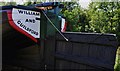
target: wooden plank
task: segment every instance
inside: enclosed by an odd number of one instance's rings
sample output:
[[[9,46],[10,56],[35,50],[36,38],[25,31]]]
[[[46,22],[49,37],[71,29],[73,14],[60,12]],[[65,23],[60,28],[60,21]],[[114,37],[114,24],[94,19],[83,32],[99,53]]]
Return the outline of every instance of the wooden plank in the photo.
[[[13,65],[17,66],[22,67],[33,69],[39,69],[40,67],[40,57],[38,49],[40,48],[38,48],[39,46],[38,45],[35,45],[31,46],[24,48],[20,50],[17,50],[17,52],[14,52],[14,55],[10,55],[10,58],[8,58],[4,59],[3,64],[6,65]]]
[[[86,65],[86,69],[87,71],[92,70],[94,70],[97,69],[95,70],[99,69],[89,65]]]
[[[72,54],[72,50],[73,52],[72,48],[72,44],[73,43],[69,42],[64,41],[66,42],[63,41],[57,41],[56,50],[57,53],[61,53]]]
[[[118,46],[118,42],[116,41],[114,40],[116,40],[116,36],[114,35],[98,34],[93,33],[95,34],[85,34],[81,33],[77,34],[76,32],[76,34],[72,33],[64,33],[64,34],[69,40],[69,41],[73,42],[84,43],[94,44],[105,45],[112,46],[116,48]],[[60,36],[62,35],[57,34],[56,36],[57,40],[64,40],[64,41],[66,40],[62,37]],[[111,36],[112,39],[110,39]]]
[[[60,70],[65,69],[70,69],[70,62],[58,59],[56,61],[56,68],[54,69],[62,69]]]
[[[79,44],[77,43],[73,43],[73,49],[72,53],[73,51],[72,55],[79,56],[87,57],[89,53],[89,45],[88,44],[84,44],[80,43]]]
[[[57,40],[57,45],[56,49],[57,48],[55,56],[59,59],[62,59],[66,61],[73,62],[77,64],[84,64],[88,66],[86,66],[86,70],[89,69],[104,69],[102,68],[114,69],[115,55],[117,47],[117,42],[115,36],[110,34],[111,35],[107,34],[90,34],[78,33],[80,34],[76,33],[64,33],[65,36],[71,40],[66,43],[66,41],[61,36],[57,34],[56,38]],[[66,48],[67,43],[69,43],[73,44],[68,47],[67,48],[72,49],[72,51],[68,52],[68,49],[66,49]],[[72,52],[72,54],[69,53]],[[108,59],[107,57],[108,55]]]
[[[80,57],[73,55],[69,55],[60,53],[56,53],[56,55],[55,56],[60,59],[63,59],[69,61],[80,63],[85,64],[96,67],[97,68],[101,68],[102,67],[110,69],[113,69],[114,66],[106,62],[100,61],[100,60],[89,57],[82,57],[78,56]]]
[[[86,71],[86,65],[73,62],[71,62],[70,65],[71,65],[70,69],[77,70],[82,70]]]
[[[54,64],[55,60],[54,56],[55,50],[55,38],[53,36],[52,38],[45,41],[45,64],[47,69],[54,69]]]
[[[101,56],[104,56],[104,51],[101,48],[104,48],[99,46],[99,45],[93,45],[91,44],[89,49],[89,57],[91,57],[91,58],[99,59],[100,58],[102,60],[104,59]],[[101,58],[100,57],[101,57]],[[102,58],[102,59],[101,58]]]
[[[95,58],[100,60],[104,62],[108,62],[110,64],[114,66],[116,53],[115,50],[116,52],[115,48],[108,46],[110,47],[106,46],[94,45],[90,45],[89,53],[89,57]]]

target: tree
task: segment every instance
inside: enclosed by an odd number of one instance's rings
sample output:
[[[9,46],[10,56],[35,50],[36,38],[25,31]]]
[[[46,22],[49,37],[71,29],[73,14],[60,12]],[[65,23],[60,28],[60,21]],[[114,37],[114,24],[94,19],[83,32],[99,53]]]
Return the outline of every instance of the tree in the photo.
[[[85,20],[87,20],[87,18],[85,10],[82,10],[81,6],[76,2],[64,2],[63,5],[64,3],[64,7],[61,12],[66,18],[68,23],[67,31],[80,31],[85,32],[86,30],[85,26],[86,27],[87,24],[88,26],[87,22],[89,22]]]
[[[118,2],[92,2],[89,6],[88,14],[89,16],[90,21],[89,22],[90,26],[90,30],[94,32],[105,33],[113,33],[117,35],[119,41],[120,43],[120,3]]]
[[[0,6],[4,6],[5,4],[5,2],[0,2]]]
[[[0,6],[12,5],[16,5],[16,2],[0,2]]]
[[[119,20],[118,22],[119,18],[119,11],[118,13],[120,6],[118,2],[97,2],[95,3],[91,3],[90,5],[88,15],[89,13],[90,19],[91,19],[89,23],[90,23],[91,27],[91,30],[95,32],[108,33],[116,33],[118,28],[118,26]]]

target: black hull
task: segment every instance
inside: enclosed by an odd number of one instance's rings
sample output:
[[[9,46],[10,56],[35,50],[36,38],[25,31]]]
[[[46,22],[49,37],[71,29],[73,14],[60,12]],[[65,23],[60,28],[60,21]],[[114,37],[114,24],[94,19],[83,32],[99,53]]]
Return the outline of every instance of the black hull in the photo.
[[[2,17],[0,20],[2,21],[2,24],[0,24],[1,29],[2,28],[0,32],[1,34],[0,36],[2,36],[2,62],[3,70],[7,68],[4,66],[9,65],[11,65],[19,67],[19,66],[22,67],[20,66],[27,68],[38,69],[39,63],[39,61],[38,63],[40,57],[39,54],[39,48],[40,48],[36,43],[26,36],[20,33],[14,29],[9,25],[9,21],[7,16],[7,12],[5,11],[3,11],[2,13],[1,11]]]

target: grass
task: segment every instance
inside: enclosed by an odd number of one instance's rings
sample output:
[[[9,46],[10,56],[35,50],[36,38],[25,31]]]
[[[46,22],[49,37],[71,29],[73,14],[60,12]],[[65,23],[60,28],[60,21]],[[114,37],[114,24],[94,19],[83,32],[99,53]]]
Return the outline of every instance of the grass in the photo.
[[[120,46],[117,51],[116,59],[116,63],[114,69],[115,67],[115,71],[120,71]]]

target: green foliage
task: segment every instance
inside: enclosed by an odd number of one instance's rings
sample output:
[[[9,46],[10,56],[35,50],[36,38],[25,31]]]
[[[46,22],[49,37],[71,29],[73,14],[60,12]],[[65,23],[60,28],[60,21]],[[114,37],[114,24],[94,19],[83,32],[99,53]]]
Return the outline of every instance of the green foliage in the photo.
[[[120,46],[117,51],[116,58],[116,63],[114,67],[115,70],[113,71],[120,71]]]
[[[62,8],[62,13],[66,10],[72,11],[73,9],[79,6],[78,3],[74,2],[62,2],[62,3],[64,6],[63,10]]]
[[[120,17],[119,7],[120,9],[120,4],[117,2],[93,2],[95,3],[91,3],[89,7],[88,13],[90,17],[90,19],[89,23],[91,27],[91,29],[93,32],[108,33],[115,33],[119,32],[118,27],[119,29],[119,24],[117,23],[120,23],[119,19],[120,19],[119,15]]]
[[[67,31],[84,31],[82,32],[86,31],[85,27],[88,27],[88,25],[87,21],[88,23],[86,13],[85,14],[84,10],[82,10],[79,4],[75,2],[65,2],[63,3],[65,7],[62,9],[61,14],[62,12],[65,17],[66,17],[68,24]]]
[[[0,2],[0,6],[12,5],[16,5],[16,2]]]
[[[81,6],[75,2],[76,3],[70,2],[69,2],[62,3],[66,6],[65,7],[61,12],[67,19],[68,23],[69,23],[67,29],[67,31],[72,31],[85,32],[89,32],[104,33],[113,33],[117,35],[119,42],[120,40],[120,3],[118,2],[91,2],[88,9],[86,10],[81,8]]]
[[[24,5],[27,6],[33,4],[32,2],[25,2]]]
[[[91,4],[90,2],[89,8],[86,10],[82,9],[77,3],[64,3],[65,7],[62,11],[61,13],[63,13],[65,17],[66,17],[69,24],[68,23],[67,31],[72,31],[85,32],[89,32],[104,33],[112,33],[117,35],[117,38],[119,42],[119,46],[120,44],[120,3],[118,2],[92,2]],[[118,59],[117,59],[115,67],[115,71],[120,71],[120,62],[119,64],[120,58]]]
[[[0,2],[0,6],[4,6],[5,4],[5,2]]]
[[[120,64],[118,60],[117,59],[117,63],[114,71],[120,71]]]
[[[42,3],[40,2],[34,2],[28,1],[30,2],[26,2],[22,5],[27,6],[31,6],[29,5],[33,6],[31,5]]]
[[[119,42],[119,46],[120,44],[120,3],[118,2],[94,2],[89,5],[89,9],[87,14],[89,15],[89,19],[91,19],[89,21],[90,29],[92,32],[105,33],[111,33],[116,34]]]

